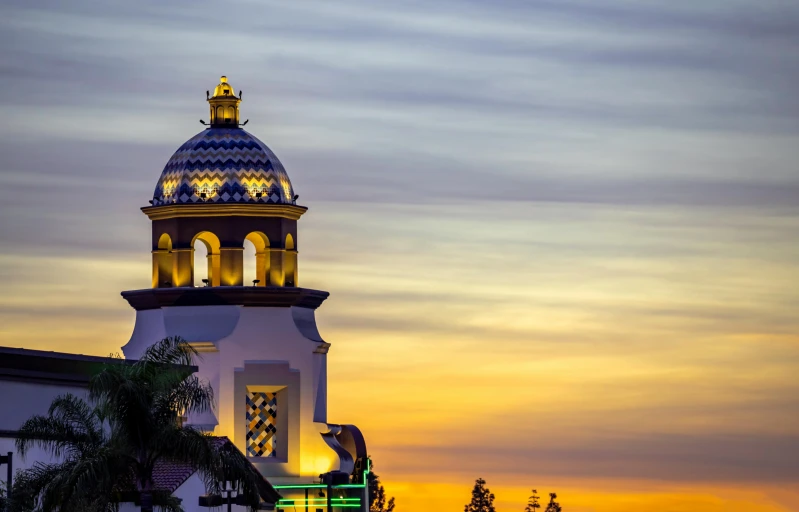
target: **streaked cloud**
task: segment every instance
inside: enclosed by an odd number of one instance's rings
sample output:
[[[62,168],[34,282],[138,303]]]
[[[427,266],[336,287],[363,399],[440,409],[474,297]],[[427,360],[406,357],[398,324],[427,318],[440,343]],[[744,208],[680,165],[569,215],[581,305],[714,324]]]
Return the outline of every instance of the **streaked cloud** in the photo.
[[[301,284],[333,292],[318,314],[322,335],[333,344],[330,361],[331,418],[355,422],[365,430],[380,473],[403,510],[457,510],[467,501],[470,480],[483,475],[500,499],[500,510],[520,510],[531,487],[558,490],[569,511],[722,511],[734,504],[755,512],[783,512],[798,507],[796,451],[799,445],[797,278],[799,207],[799,99],[799,7],[788,1],[715,0],[690,4],[658,0],[470,1],[376,3],[363,1],[227,2],[223,17],[216,2],[5,2],[0,23],[3,124],[0,128],[0,280],[0,341],[2,345],[108,354],[126,343],[134,317],[118,291],[149,286],[149,225],[141,213],[164,163],[180,144],[202,128],[196,120],[207,115],[203,93],[224,73],[243,94],[248,128],[277,152],[309,212],[301,221]]]

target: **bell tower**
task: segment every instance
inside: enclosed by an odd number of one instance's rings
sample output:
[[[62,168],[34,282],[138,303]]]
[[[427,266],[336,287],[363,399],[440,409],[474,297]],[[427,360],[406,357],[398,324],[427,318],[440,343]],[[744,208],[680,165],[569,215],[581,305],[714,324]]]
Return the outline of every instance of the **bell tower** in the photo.
[[[327,423],[327,356],[331,345],[323,340],[315,323],[315,311],[328,298],[328,292],[300,287],[298,264],[298,222],[308,209],[295,203],[298,198],[282,163],[264,143],[240,127],[239,118],[240,99],[223,75],[212,96],[207,92],[211,118],[208,127],[181,145],[164,166],[149,205],[141,209],[151,222],[152,279],[149,288],[121,292],[136,312],[135,328],[123,351],[127,358],[137,358],[153,343],[167,336],[180,336],[201,353],[198,375],[208,381],[215,391],[215,409],[200,417],[189,417],[188,423],[220,436],[227,436],[271,482],[299,495],[317,487],[322,473],[333,487],[341,485],[342,503],[367,504],[364,472],[353,469],[366,467],[366,447],[360,431],[352,425]],[[245,283],[243,277],[245,240],[255,245],[255,280]],[[202,286],[195,286],[195,245],[204,244],[207,254],[206,262],[196,262],[208,272]]]
[[[256,275],[253,286],[298,287],[297,222],[307,208],[296,205],[297,196],[281,163],[267,146],[239,126],[239,110],[241,92],[237,98],[226,77],[222,76],[212,96],[207,92],[210,109],[210,127],[182,145],[165,166],[149,207],[141,208],[152,222],[152,288],[189,287],[194,286],[194,247],[199,240],[207,249],[207,286],[240,286],[248,284],[243,282],[243,242],[248,239],[256,249]]]

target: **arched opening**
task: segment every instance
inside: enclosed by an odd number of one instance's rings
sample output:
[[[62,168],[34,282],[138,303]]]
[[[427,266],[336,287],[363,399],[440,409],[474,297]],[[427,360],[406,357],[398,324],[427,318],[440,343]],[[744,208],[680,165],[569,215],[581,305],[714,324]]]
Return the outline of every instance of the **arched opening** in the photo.
[[[225,122],[235,123],[236,122],[235,115],[235,108],[231,106],[230,105],[227,109]]]
[[[256,286],[260,284],[255,282],[257,280],[256,261],[256,250],[254,244],[249,240],[245,239],[243,246],[243,286]]]
[[[222,106],[217,106],[216,111],[216,118],[215,122],[218,123],[222,123],[224,119],[224,107]]]
[[[267,286],[269,283],[270,255],[270,245],[268,237],[263,232],[252,232],[245,237],[244,248],[244,286]]]
[[[159,238],[158,247],[159,250],[166,250],[171,251],[172,247],[172,243],[171,238],[168,234],[165,233]]]
[[[173,277],[172,279],[173,263],[172,244],[171,237],[164,232],[160,237],[158,242],[157,249],[153,251],[153,288],[169,287],[173,286]]]
[[[297,254],[293,237],[290,233],[286,237],[285,246],[284,269],[284,280],[285,286],[290,287],[297,286]]]
[[[193,256],[192,261],[192,273],[194,286],[219,286],[220,282],[220,242],[217,236],[208,231],[204,231],[197,234],[192,241]],[[205,264],[202,263],[205,258]],[[206,271],[202,271],[203,267]]]

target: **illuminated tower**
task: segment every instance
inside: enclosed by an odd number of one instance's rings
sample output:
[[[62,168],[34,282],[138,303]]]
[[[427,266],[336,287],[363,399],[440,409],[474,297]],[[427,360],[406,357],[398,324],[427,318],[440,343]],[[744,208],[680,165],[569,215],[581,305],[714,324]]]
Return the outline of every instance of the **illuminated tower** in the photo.
[[[152,222],[152,288],[121,293],[137,313],[132,339],[122,348],[127,358],[138,358],[150,344],[167,336],[182,336],[200,352],[199,375],[210,382],[215,392],[216,410],[204,416],[188,418],[190,423],[231,439],[273,484],[300,486],[319,481],[320,474],[328,473],[325,480],[352,490],[360,477],[344,482],[355,469],[365,466],[366,451],[362,436],[355,426],[327,423],[326,359],[330,345],[319,336],[314,315],[329,293],[299,287],[298,248],[298,221],[308,208],[296,204],[297,196],[282,164],[266,145],[241,127],[239,112],[241,99],[223,76],[212,94],[206,93],[210,109],[209,127],[187,141],[170,157],[157,183],[150,205],[141,209]],[[203,244],[207,252],[205,286],[195,287],[194,250],[197,243]],[[255,246],[255,281],[244,283],[244,240],[249,240]]]

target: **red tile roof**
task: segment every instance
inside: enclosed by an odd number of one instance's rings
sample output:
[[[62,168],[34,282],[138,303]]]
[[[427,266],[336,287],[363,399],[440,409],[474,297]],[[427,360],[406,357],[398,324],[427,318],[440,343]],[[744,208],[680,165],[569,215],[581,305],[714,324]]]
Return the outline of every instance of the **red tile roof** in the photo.
[[[173,493],[196,472],[189,463],[179,462],[160,459],[155,462],[153,473],[153,482],[155,490],[161,490]],[[213,438],[214,447],[218,450],[222,448],[228,443],[232,445],[227,437],[222,436]]]
[[[196,472],[189,463],[175,462],[164,460],[158,460],[154,466],[153,477],[153,483],[156,490],[166,491],[172,494]],[[261,478],[259,489],[259,493],[264,501],[275,503],[280,498],[279,494],[254,466],[252,467]],[[227,437],[215,437],[213,441],[214,445],[217,450],[226,449],[233,450],[242,457],[245,457],[233,444]]]
[[[155,464],[153,471],[153,483],[155,489],[169,492],[170,494],[176,491],[195,471],[189,464],[159,460]]]

